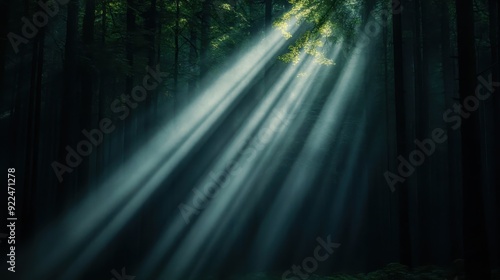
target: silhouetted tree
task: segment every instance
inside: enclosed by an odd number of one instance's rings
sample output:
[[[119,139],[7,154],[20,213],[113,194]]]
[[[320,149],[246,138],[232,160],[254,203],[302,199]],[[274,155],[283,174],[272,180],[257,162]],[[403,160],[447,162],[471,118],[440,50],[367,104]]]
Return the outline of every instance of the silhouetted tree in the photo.
[[[481,133],[478,114],[473,112],[466,118],[462,118],[461,132],[462,148],[462,177],[464,204],[464,239],[465,271],[467,279],[490,279],[489,258],[485,221],[483,197],[482,161],[481,156]],[[474,39],[474,27],[473,0],[456,0],[457,20],[457,35],[459,78],[459,91],[461,104],[465,104],[468,97],[474,97],[477,82],[476,75],[476,49]]]

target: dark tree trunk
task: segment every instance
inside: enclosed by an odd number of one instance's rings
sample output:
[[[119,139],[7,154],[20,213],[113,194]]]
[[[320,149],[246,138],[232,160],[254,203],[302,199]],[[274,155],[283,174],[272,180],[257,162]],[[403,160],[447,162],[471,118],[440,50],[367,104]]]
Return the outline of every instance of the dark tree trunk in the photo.
[[[457,201],[461,201],[460,191],[458,187],[460,184],[460,178],[457,178],[459,173],[459,156],[456,154],[459,149],[458,137],[456,137],[451,126],[448,126],[447,131],[448,138],[447,145],[448,183],[449,187],[448,192],[450,195],[450,213],[455,213],[450,216],[449,223],[449,229],[451,248],[450,256],[452,260],[459,259],[461,255],[460,237],[459,233],[461,219],[458,214],[460,211]],[[453,104],[457,98],[454,80],[454,62],[452,57],[450,19],[450,13],[447,1],[441,1],[441,44],[442,48],[441,53],[443,81],[443,86],[445,102],[444,103],[446,108],[452,108]]]
[[[81,114],[80,115],[80,128],[88,131],[92,129],[92,118],[93,100],[98,98],[98,92],[94,90],[94,82],[92,77],[93,69],[93,56],[92,49],[94,41],[94,32],[95,28],[94,23],[96,18],[95,13],[95,0],[86,0],[85,13],[83,20],[82,35],[82,39],[84,51],[84,60],[81,64],[82,68],[82,75],[81,79],[82,83],[82,91],[80,105]],[[91,154],[88,159],[83,161],[80,170],[80,174],[81,174],[79,182],[81,186],[87,186],[91,177],[91,168],[96,165],[91,161],[96,157]]]
[[[491,52],[491,57],[493,64],[492,70],[493,76],[497,80],[499,80],[500,65],[497,63],[499,58],[498,35],[499,29],[498,24],[500,23],[498,17],[499,17],[498,10],[498,0],[489,0],[489,36]]]
[[[210,33],[209,33],[211,21],[211,10],[210,12],[212,0],[204,0],[202,3],[201,21],[200,48],[200,74],[203,78],[207,73],[209,68],[208,53],[210,41]]]
[[[272,27],[272,13],[273,1],[271,0],[265,0],[265,13],[264,18],[265,28],[265,32],[270,32],[270,31]],[[264,90],[268,90],[270,82],[269,80],[270,74],[269,69],[267,69],[264,73],[263,81],[262,85],[264,88]]]
[[[24,227],[22,232],[26,234],[35,230],[35,218],[37,201],[38,173],[38,166],[40,135],[41,98],[42,92],[43,69],[44,57],[45,28],[41,28],[36,37],[33,46],[33,53],[31,69],[31,79],[29,92],[27,140],[25,167],[25,178],[23,200],[24,205],[23,212]]]
[[[106,97],[104,83],[107,79],[107,74],[103,70],[98,77],[99,81],[99,93],[96,99],[97,112],[98,118],[98,122],[104,118]],[[105,148],[104,148],[106,141],[110,141],[106,137],[103,139],[103,143],[96,148],[96,170],[97,178],[100,182],[102,181],[104,172],[103,171],[105,164],[106,157],[105,156]],[[101,27],[100,48],[104,50],[106,45],[107,25],[107,0],[101,0]]]
[[[438,93],[433,83],[436,73],[435,69],[439,67],[440,56],[435,44],[440,39],[437,31],[435,19],[439,17],[438,7],[432,2],[419,0],[415,2],[416,17],[415,26],[417,36],[416,43],[415,62],[417,66],[419,80],[415,82],[419,89],[416,93],[416,139],[422,140],[430,137],[433,112],[436,110],[433,99]],[[417,185],[418,197],[419,225],[420,252],[419,256],[421,264],[425,263],[434,262],[432,250],[434,240],[432,238],[433,232],[428,225],[436,225],[437,216],[428,210],[437,201],[433,199],[439,195],[445,196],[445,190],[441,189],[437,190],[432,190],[433,184],[442,184],[440,176],[435,166],[439,164],[437,157],[427,157],[423,165],[418,167]],[[435,196],[430,195],[434,192]]]
[[[189,37],[190,45],[189,57],[190,71],[190,78],[188,83],[188,89],[189,93],[193,93],[196,90],[198,82],[197,61],[198,54],[197,45],[198,37],[196,28],[195,19],[193,18],[190,25],[190,39]]]
[[[272,15],[273,1],[271,0],[265,0],[265,25],[266,29],[270,29],[272,26]]]
[[[87,49],[92,44],[94,40],[94,23],[96,18],[95,11],[96,6],[95,1],[96,0],[86,0],[85,10],[85,14],[83,19],[82,38],[83,43]],[[88,52],[90,51],[86,50],[86,54],[90,53]]]
[[[66,146],[71,146],[75,148],[73,144],[75,127],[77,123],[74,121],[78,119],[78,113],[76,105],[76,101],[78,97],[77,87],[78,73],[77,69],[78,61],[77,39],[78,33],[78,17],[79,9],[78,0],[72,0],[68,3],[67,10],[67,16],[66,35],[64,63],[63,67],[64,73],[63,91],[61,101],[61,119],[58,162],[62,164],[66,165],[66,155],[67,153]],[[74,181],[76,183],[78,166],[74,168],[72,173],[65,173],[62,181],[57,192],[57,207],[59,207],[59,211],[64,210],[67,202],[68,195],[74,192]]]
[[[493,69],[492,73],[494,81],[499,82],[500,80],[500,27],[500,2],[497,0],[489,0],[490,16],[489,20],[490,32],[491,54],[493,65]],[[496,235],[500,234],[500,130],[496,129],[493,133],[494,135],[493,154],[494,160],[493,165],[494,167],[492,171],[495,177],[494,188],[496,191],[496,210],[497,230]],[[497,87],[493,97],[493,107],[494,121],[493,123],[496,128],[500,127],[500,101],[499,90]],[[498,241],[497,254],[497,258],[500,259],[500,241]]]
[[[157,62],[156,53],[156,49],[157,13],[157,0],[151,0],[149,10],[148,16],[146,19],[146,28],[149,33],[147,39],[149,44],[148,51],[148,64],[151,69],[156,69]],[[146,133],[151,133],[155,116],[153,114],[155,110],[157,97],[157,91],[158,90],[154,89],[148,92],[148,97],[146,100],[146,109],[145,116],[146,114],[145,127]]]
[[[136,28],[136,13],[135,9],[137,8],[134,0],[127,0],[126,21],[126,33],[127,31],[126,39],[127,37],[126,46],[126,59],[130,68],[125,83],[125,91],[124,95],[129,97],[132,90],[134,81],[133,77],[134,55],[135,50],[134,43],[134,39]],[[135,121],[134,112],[129,111],[129,117],[124,119],[124,159],[127,159],[131,155],[133,147],[133,138],[136,132],[135,127]],[[125,107],[129,105],[124,104]]]
[[[422,42],[423,40],[421,0],[413,0],[413,8],[414,16],[413,21],[413,60],[414,82],[415,123],[415,135],[416,139],[426,139],[426,131],[428,111],[427,96],[428,92],[424,90],[423,71],[423,55]],[[426,178],[427,174],[426,164],[417,168],[414,174],[416,181],[417,191],[415,192],[418,212],[418,233],[419,239],[417,252],[420,263],[425,263],[428,258],[429,252],[429,238],[426,238],[427,227],[426,226],[427,216],[426,205],[428,202],[426,198],[427,186]]]
[[[101,18],[101,41],[102,45],[104,45],[106,40],[107,28],[107,0],[100,0],[102,1],[101,6],[102,11]]]
[[[9,31],[8,27],[9,15],[9,10],[11,1],[7,0],[0,0],[0,9],[1,13],[0,20],[0,37],[3,41],[0,41],[0,87],[3,87],[3,83],[5,70],[6,52],[8,44],[6,39]]]
[[[173,86],[174,96],[174,109],[176,106],[175,102],[176,104],[178,101],[178,89],[179,67],[179,57],[180,47],[179,43],[180,31],[180,5],[179,0],[175,0],[175,8],[176,6],[175,13],[176,16],[175,21],[175,25],[174,46],[174,65],[173,78],[174,82]]]
[[[393,32],[394,54],[394,75],[395,97],[396,124],[397,152],[398,155],[406,155],[406,127],[405,104],[404,78],[403,71],[404,67],[403,58],[403,47],[402,24],[401,13],[393,13]],[[407,180],[406,180],[400,184],[398,188],[399,199],[398,203],[399,213],[399,240],[400,262],[406,265],[411,265],[411,243],[409,227],[408,193]]]
[[[174,91],[177,91],[178,84],[179,66],[179,47],[180,25],[180,9],[179,0],[176,0],[175,3],[176,7],[175,12],[175,27],[174,48]]]
[[[464,241],[465,271],[467,279],[490,279],[490,275],[488,249],[483,198],[482,162],[481,157],[480,123],[478,113],[472,112],[468,118],[463,118],[461,128],[462,150],[462,177],[464,204]],[[474,96],[476,84],[476,51],[474,37],[474,27],[473,0],[456,0],[457,18],[457,38],[459,73],[459,94],[462,105],[468,96]]]

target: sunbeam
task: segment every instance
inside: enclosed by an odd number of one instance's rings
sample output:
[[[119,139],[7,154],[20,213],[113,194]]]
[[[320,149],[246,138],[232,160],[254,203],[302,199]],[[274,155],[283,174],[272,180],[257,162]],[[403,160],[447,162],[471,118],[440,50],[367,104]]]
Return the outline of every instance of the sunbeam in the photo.
[[[156,136],[119,171],[104,183],[103,187],[93,193],[87,194],[89,198],[67,215],[60,225],[43,234],[41,240],[50,238],[55,232],[61,235],[66,248],[58,248],[45,257],[38,265],[41,276],[51,270],[71,253],[91,234],[95,237],[68,269],[64,275],[69,278],[79,273],[105,245],[123,226],[166,177],[168,177],[173,168],[190,152],[194,145],[207,134],[211,132],[250,83],[269,61],[273,59],[286,42],[279,31],[271,30],[266,37],[258,42],[217,79],[214,83],[180,113],[173,122],[160,129]],[[292,33],[299,27],[292,22]],[[96,232],[105,220],[110,221]],[[72,223],[76,220],[80,221],[76,228]],[[135,174],[131,178],[124,174]],[[120,191],[116,191],[116,186],[120,186]],[[143,162],[139,167],[136,162]]]
[[[224,189],[203,211],[197,222],[192,227],[178,248],[177,252],[172,255],[172,260],[160,277],[181,277],[186,270],[196,264],[201,265],[210,257],[207,253],[216,248],[220,252],[224,252],[231,244],[232,235],[227,235],[227,227],[231,227],[235,235],[245,220],[245,209],[251,209],[259,199],[258,190],[252,189],[248,182],[253,180],[254,173],[259,174],[255,167],[261,165],[263,161],[269,163],[271,162],[260,159],[273,149],[273,142],[277,141],[282,145],[284,141],[280,141],[288,131],[285,124],[280,124],[281,119],[268,113],[264,113],[267,117],[256,134],[260,138],[260,131],[272,128],[273,132],[266,142],[270,142],[268,148],[264,148],[260,151],[254,151],[251,159],[247,158],[244,162],[239,164],[238,176],[233,176]],[[285,93],[274,109],[286,113],[282,117],[286,119],[290,115],[297,114],[298,104],[302,104],[303,98],[310,92],[311,81],[304,82],[299,80],[299,82],[293,82],[289,87],[290,91]],[[231,212],[240,213],[239,224],[232,223],[228,224],[229,217],[226,215]],[[314,73],[318,69],[310,60],[302,69],[306,72],[310,71]],[[223,158],[220,164],[221,168],[230,158]],[[256,116],[262,118],[262,111],[258,111]],[[205,244],[210,240],[209,247]],[[201,253],[202,248],[207,251]],[[220,243],[222,238],[225,244]]]
[[[472,279],[500,279],[500,183],[500,98],[494,93],[500,85],[498,1],[262,0],[153,0],[143,1],[49,0],[45,1],[0,1],[0,125],[7,190],[0,241],[5,249],[0,279],[72,280],[95,279],[128,280],[205,280]]]
[[[341,120],[349,106],[348,101],[357,98],[352,94],[357,94],[357,90],[351,84],[355,79],[356,70],[363,69],[360,60],[360,56],[353,56],[343,70],[338,83],[334,86],[318,120],[314,126],[306,141],[305,145],[290,172],[271,208],[264,219],[262,227],[266,229],[262,231],[256,242],[259,246],[253,247],[257,252],[255,258],[261,263],[259,266],[264,267],[267,262],[274,258],[279,247],[280,239],[288,230],[289,224],[294,220],[295,214],[308,192],[314,191],[312,187],[308,187],[309,183],[314,181],[320,166],[324,160],[324,153],[321,149],[326,146],[331,142],[331,137],[335,137],[338,133]],[[309,163],[308,169],[303,168],[302,163]]]

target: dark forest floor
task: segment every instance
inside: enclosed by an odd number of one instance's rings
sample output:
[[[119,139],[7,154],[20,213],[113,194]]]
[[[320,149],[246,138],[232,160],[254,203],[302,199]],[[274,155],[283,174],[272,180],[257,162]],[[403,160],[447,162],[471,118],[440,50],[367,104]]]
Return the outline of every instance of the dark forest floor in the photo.
[[[457,280],[466,279],[462,276],[462,272],[453,271],[453,269],[448,269],[435,266],[425,266],[416,268],[410,271],[407,267],[396,263],[392,263],[379,270],[368,273],[350,274],[336,274],[329,276],[322,276],[313,274],[303,280]],[[283,279],[281,275],[260,273],[258,274],[250,274],[243,276],[236,276],[229,279],[233,280],[281,280]],[[500,269],[494,269],[491,280],[500,280]],[[287,279],[300,279],[300,277],[293,275],[289,275]],[[216,278],[209,278],[209,280],[220,280]],[[481,280],[479,279],[472,279],[475,280]]]

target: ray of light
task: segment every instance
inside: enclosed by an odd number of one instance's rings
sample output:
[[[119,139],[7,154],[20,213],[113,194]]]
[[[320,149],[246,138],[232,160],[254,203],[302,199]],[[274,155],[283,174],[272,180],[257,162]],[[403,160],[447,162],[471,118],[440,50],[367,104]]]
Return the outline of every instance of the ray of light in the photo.
[[[65,248],[57,247],[49,253],[43,252],[44,256],[35,271],[43,275],[59,264],[91,235],[96,236],[67,270],[65,275],[70,278],[79,273],[128,220],[149,195],[153,192],[160,182],[166,178],[182,158],[186,156],[199,139],[213,128],[238,98],[239,96],[270,60],[274,58],[285,42],[279,31],[272,30],[264,40],[259,42],[240,58],[236,60],[232,66],[191,104],[184,109],[175,120],[160,130],[149,144],[135,155],[131,159],[123,168],[108,179],[102,187],[92,193],[88,194],[88,198],[75,208],[61,221],[55,226],[41,234],[40,240],[50,240],[53,235],[61,236],[61,244],[65,244]],[[105,224],[104,229],[99,229],[109,218],[110,222]],[[74,220],[80,221],[75,225]]]
[[[288,84],[293,77],[299,71],[301,64],[297,67],[289,66],[276,83],[274,83],[271,89],[264,99],[254,111],[253,116],[247,120],[242,128],[238,132],[231,143],[225,148],[223,153],[212,167],[213,170],[221,170],[225,168],[227,163],[236,157],[239,151],[244,148],[245,140],[251,137],[262,124],[264,120],[269,114],[274,104],[283,93]],[[178,215],[172,225],[167,226],[168,230],[165,231],[163,236],[155,246],[153,251],[149,255],[148,259],[145,259],[144,266],[141,270],[141,274],[148,276],[152,269],[156,266],[163,256],[174,243],[179,235],[186,226],[182,216]],[[202,187],[205,182],[201,182],[197,187]],[[192,197],[185,200],[190,201]]]
[[[357,91],[355,90],[356,77],[355,79],[356,70],[363,69],[363,61],[361,56],[352,56],[347,64],[344,68],[338,82],[334,87],[330,96],[327,100],[318,120],[308,138],[305,145],[293,167],[289,175],[279,193],[263,223],[262,227],[266,229],[262,231],[256,242],[255,251],[256,249],[255,257],[259,262],[261,267],[265,267],[276,255],[282,238],[286,233],[291,223],[295,218],[298,209],[297,205],[301,205],[307,194],[314,189],[309,187],[309,183],[314,181],[321,164],[324,160],[324,155],[322,148],[328,145],[331,141],[331,137],[338,133],[342,117],[346,112],[349,107],[350,100],[354,99]],[[300,162],[307,162],[311,166],[307,170],[301,167]]]
[[[244,130],[242,130],[225,152],[221,158],[214,166],[214,170],[223,169],[226,163],[230,161],[232,157],[234,157],[238,150],[242,149],[246,139],[259,127],[263,126],[262,121],[270,117],[270,113],[265,111],[270,111],[271,107],[270,106],[276,101],[269,99],[262,103],[259,109],[255,111],[254,117],[249,119]],[[289,79],[282,79],[271,92],[268,96],[273,96],[284,89],[282,88],[288,83],[294,71],[296,74],[297,70],[292,68],[289,74],[285,76]],[[208,219],[204,216],[208,215],[205,211],[199,219],[201,221],[193,226],[196,227],[200,227],[200,223],[202,228],[204,224]],[[155,247],[155,251],[160,252],[166,249],[164,245]],[[224,208],[215,208],[219,209],[217,213],[223,212]],[[168,239],[163,238],[163,242],[167,242]],[[222,195],[219,195],[217,199],[221,199]],[[210,228],[212,228],[213,224],[210,224]],[[152,263],[147,262],[149,266]],[[255,159],[255,155],[251,157]],[[245,160],[249,161],[252,159],[247,159]],[[204,228],[204,232],[208,229]],[[193,229],[191,232],[197,231]],[[173,242],[170,239],[170,244]],[[166,233],[169,237],[168,231]],[[194,246],[190,248],[197,248]],[[232,188],[231,186],[226,188]],[[156,254],[152,254],[154,257]]]
[[[235,238],[237,232],[246,221],[246,217],[253,207],[257,204],[260,197],[258,188],[252,188],[255,184],[256,174],[261,174],[263,170],[255,169],[265,169],[266,165],[260,164],[273,162],[273,151],[279,150],[279,146],[283,146],[284,138],[290,133],[287,127],[281,124],[279,118],[268,118],[263,128],[270,127],[279,127],[273,134],[268,148],[259,153],[251,160],[244,163],[239,169],[238,176],[231,181],[224,193],[218,195],[217,200],[212,202],[204,211],[198,221],[190,230],[173,256],[171,262],[164,271],[162,277],[181,277],[187,270],[191,271],[191,275],[196,275],[195,267],[202,268],[204,263],[210,260],[210,252],[217,248],[218,256],[232,245],[231,240]],[[277,104],[277,108],[289,114],[296,114],[304,102],[304,98],[313,98],[317,90],[310,90],[314,83],[321,83],[314,79],[319,67],[310,62],[304,70],[311,73],[311,78],[304,82],[296,83],[292,82],[291,93],[283,96],[281,105]],[[230,221],[231,217],[227,218],[227,213],[238,212],[239,222]],[[154,248],[158,251],[167,250],[164,246]],[[334,53],[336,57],[340,48],[336,48]],[[227,234],[230,227],[232,234]],[[172,237],[167,232],[166,236]],[[150,265],[149,261],[145,263]],[[222,239],[224,244],[221,244]]]
[[[303,58],[297,67],[288,67],[272,85],[267,95],[253,108],[248,119],[231,137],[226,147],[210,167],[215,173],[226,168],[228,162],[238,162],[238,168],[227,183],[187,227],[180,213],[167,226],[140,269],[141,277],[149,278],[160,268],[160,279],[178,279],[182,277],[194,277],[209,265],[219,265],[228,252],[266,192],[264,187],[273,179],[272,175],[293,139],[288,139],[298,132],[306,117],[302,110],[307,112],[318,93],[323,80],[316,78],[320,67]],[[135,155],[123,168],[108,179],[102,188],[88,194],[88,198],[75,208],[53,228],[43,234],[41,240],[51,240],[47,236],[60,235],[65,248],[57,247],[46,255],[34,272],[44,276],[71,255],[76,255],[75,259],[61,274],[64,279],[75,279],[117,234],[169,176],[182,160],[190,156],[195,147],[221,124],[269,62],[283,46],[284,41],[278,31],[269,33],[266,39],[258,43],[234,62],[231,66],[202,93],[191,102],[169,123],[159,130],[151,141]],[[339,132],[349,108],[359,103],[355,82],[356,70],[364,68],[364,59],[360,56],[352,56],[341,73],[306,141],[284,182],[277,190],[275,199],[257,237],[254,250],[250,255],[257,260],[257,267],[265,267],[276,256],[281,237],[285,236],[298,210],[294,205],[300,205],[313,189],[307,186],[316,179],[325,157],[323,150]],[[258,139],[265,143],[251,152],[248,158],[242,159],[242,151],[249,147],[248,139]],[[361,152],[360,136],[350,151],[356,155],[347,162],[349,170],[354,167]],[[347,197],[347,186],[355,174],[350,174],[340,183],[338,200]],[[299,70],[309,73],[312,78],[305,79],[294,78]],[[333,209],[337,211],[343,208],[345,201],[340,201]],[[90,236],[90,240],[80,252],[75,252]],[[201,188],[206,182],[199,179],[194,187]],[[340,53],[340,46],[333,50],[334,59]],[[302,169],[303,161],[312,164],[308,169]],[[216,250],[220,253],[218,259],[211,258]],[[294,115],[293,121],[285,121],[290,115]],[[163,263],[168,252],[168,263]],[[75,228],[74,220],[80,221]],[[272,133],[265,132],[272,127]]]

